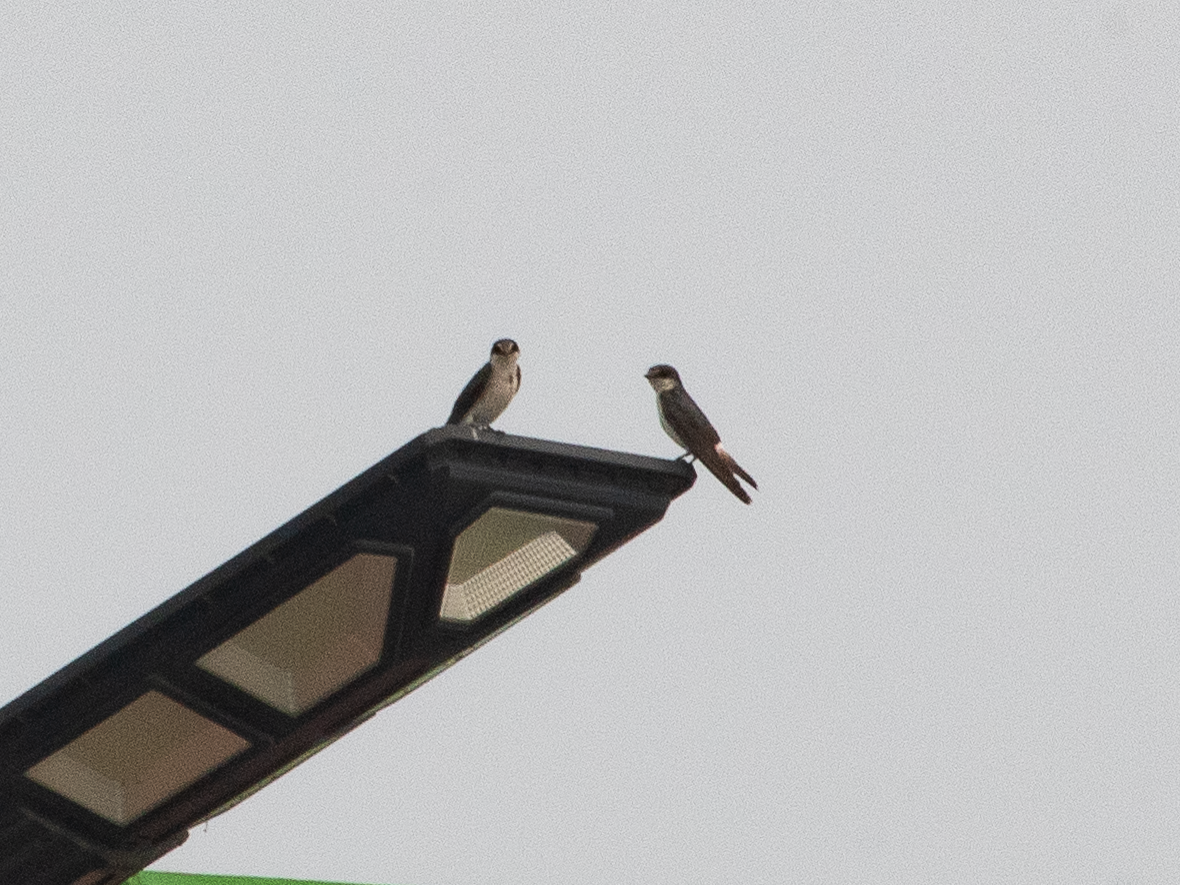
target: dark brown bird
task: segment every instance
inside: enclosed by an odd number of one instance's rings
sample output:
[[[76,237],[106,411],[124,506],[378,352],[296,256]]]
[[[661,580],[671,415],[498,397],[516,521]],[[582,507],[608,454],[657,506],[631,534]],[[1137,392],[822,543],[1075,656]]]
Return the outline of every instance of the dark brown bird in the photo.
[[[737,497],[746,504],[751,504],[751,498],[738,481],[737,476],[756,489],[757,483],[722,447],[719,435],[702,411],[684,388],[678,373],[672,366],[662,364],[651,367],[645,375],[657,395],[657,403],[661,425],[670,438],[704,465]]]

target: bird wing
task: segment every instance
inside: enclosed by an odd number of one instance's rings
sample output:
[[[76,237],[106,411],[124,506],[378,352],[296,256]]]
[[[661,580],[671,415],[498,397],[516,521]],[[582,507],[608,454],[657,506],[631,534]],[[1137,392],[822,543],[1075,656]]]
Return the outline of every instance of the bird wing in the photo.
[[[720,437],[703,412],[687,392],[681,389],[663,394],[663,413],[669,425],[674,429],[686,448],[737,497],[747,505],[753,501],[734,476],[734,469],[756,487],[753,481],[720,446]]]
[[[491,362],[484,365],[470,380],[460,394],[455,403],[451,414],[446,423],[450,425],[460,424],[464,418],[477,401],[487,385],[492,373]]]
[[[720,440],[719,435],[702,411],[688,393],[682,389],[667,391],[659,394],[664,418],[691,454],[699,458],[703,450],[711,450]]]

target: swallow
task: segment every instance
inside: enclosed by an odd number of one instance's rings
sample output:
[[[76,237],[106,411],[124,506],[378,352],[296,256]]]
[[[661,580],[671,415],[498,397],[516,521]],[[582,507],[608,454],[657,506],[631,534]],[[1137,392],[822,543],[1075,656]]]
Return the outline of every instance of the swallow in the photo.
[[[752,487],[757,488],[756,482],[722,447],[719,435],[702,411],[684,388],[678,373],[672,366],[662,364],[651,367],[644,375],[656,393],[659,416],[661,425],[670,438],[690,455],[703,464],[738,498],[746,504],[751,504],[751,498],[735,477],[740,477]]]
[[[517,362],[520,351],[516,342],[510,339],[499,339],[492,347],[489,361],[475,374],[461,392],[446,423],[450,425],[468,425],[478,429],[489,430],[491,423],[503,413],[520,387],[521,371]]]

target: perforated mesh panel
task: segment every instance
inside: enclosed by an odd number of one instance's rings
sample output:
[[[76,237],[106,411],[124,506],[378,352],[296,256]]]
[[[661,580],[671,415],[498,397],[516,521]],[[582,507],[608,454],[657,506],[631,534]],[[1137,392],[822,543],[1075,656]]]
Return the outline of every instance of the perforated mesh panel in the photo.
[[[503,508],[491,508],[456,538],[439,615],[442,620],[457,623],[472,622],[575,557],[586,548],[596,529],[593,523]]]

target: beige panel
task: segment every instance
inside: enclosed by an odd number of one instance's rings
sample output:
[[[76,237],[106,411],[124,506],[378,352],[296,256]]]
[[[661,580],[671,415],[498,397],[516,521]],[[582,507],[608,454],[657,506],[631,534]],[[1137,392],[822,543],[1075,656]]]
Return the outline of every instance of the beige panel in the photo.
[[[26,772],[30,778],[116,824],[127,824],[249,747],[248,741],[156,691],[150,691]]]
[[[291,716],[300,714],[378,663],[383,645],[397,559],[391,556],[359,553],[197,661],[197,665]]]
[[[456,622],[472,622],[573,558],[587,547],[597,527],[592,523],[504,508],[491,508],[458,536],[454,545],[440,612],[441,620]]]

